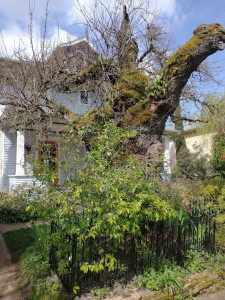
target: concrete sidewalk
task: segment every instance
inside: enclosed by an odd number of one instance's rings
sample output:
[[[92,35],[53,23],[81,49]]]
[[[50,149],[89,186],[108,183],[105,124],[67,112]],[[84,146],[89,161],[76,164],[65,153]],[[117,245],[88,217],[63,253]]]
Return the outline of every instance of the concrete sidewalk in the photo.
[[[4,224],[0,223],[0,233],[2,233],[2,234],[7,232],[10,231],[21,229],[25,229],[30,227],[30,223],[28,222],[23,222],[25,223],[20,223],[8,224]],[[39,221],[37,221],[39,222],[34,222],[38,224],[43,223]]]

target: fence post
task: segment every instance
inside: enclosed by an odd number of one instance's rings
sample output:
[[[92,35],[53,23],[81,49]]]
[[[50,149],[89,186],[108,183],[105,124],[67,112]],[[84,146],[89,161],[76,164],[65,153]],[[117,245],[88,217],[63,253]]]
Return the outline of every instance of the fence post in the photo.
[[[179,220],[178,231],[177,246],[177,261],[180,266],[182,262],[182,255],[181,250],[182,252],[181,237],[181,220]]]
[[[213,228],[213,242],[212,249],[213,247],[212,252],[214,255],[215,253],[215,238],[216,226],[216,222],[214,219]]]
[[[76,255],[77,243],[76,234],[73,234],[72,237],[72,254],[71,269],[70,280],[70,284],[69,299],[74,299],[74,295],[75,296],[73,291],[75,276],[75,269],[76,259]]]
[[[50,226],[50,242],[49,257],[49,261],[51,268],[55,271],[54,265],[54,261],[53,256],[54,255],[53,253],[54,249],[53,251],[53,245],[51,237],[54,231],[53,225],[54,227],[54,223],[55,222],[51,221]]]

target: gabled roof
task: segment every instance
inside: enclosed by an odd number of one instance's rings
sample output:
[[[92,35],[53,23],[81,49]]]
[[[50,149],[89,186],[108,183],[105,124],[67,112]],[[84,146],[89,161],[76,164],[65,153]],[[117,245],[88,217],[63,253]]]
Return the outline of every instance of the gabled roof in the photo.
[[[184,132],[188,132],[196,129],[199,127],[199,123],[198,122],[194,122],[184,121],[183,120]],[[173,123],[171,123],[166,125],[165,130],[167,132],[179,132],[179,131],[175,129],[175,124]]]
[[[98,51],[92,43],[85,37],[76,39],[73,40],[68,42],[62,43],[57,46],[61,47],[72,46],[78,44],[82,42],[84,42],[88,43],[91,48],[93,48],[94,51],[98,52]]]

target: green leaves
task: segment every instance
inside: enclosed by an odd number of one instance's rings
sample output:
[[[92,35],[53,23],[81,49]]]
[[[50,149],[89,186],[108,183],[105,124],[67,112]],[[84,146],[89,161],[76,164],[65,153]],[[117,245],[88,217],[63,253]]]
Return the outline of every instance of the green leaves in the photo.
[[[156,290],[156,291],[164,288],[171,289],[175,288],[180,291],[183,289],[183,285],[184,281],[185,273],[181,268],[174,263],[172,263],[160,257],[159,259],[155,258],[157,262],[157,267],[152,267],[143,274],[138,277],[140,287],[146,287],[151,290]]]
[[[115,267],[116,261],[116,259],[111,254],[107,254],[98,262],[94,261],[93,265],[86,262],[83,262],[81,265],[80,269],[85,275],[88,271],[97,273],[105,269],[103,268],[107,268],[108,270],[109,271],[113,271]]]
[[[212,161],[211,161],[214,172],[215,170],[216,175],[218,175],[222,177],[225,177],[225,133],[224,131],[220,131],[214,138],[213,153]]]
[[[78,243],[76,260],[82,261],[80,271],[84,273],[90,272],[100,272],[104,269],[113,272],[116,262],[116,250],[127,235],[138,243],[138,238],[141,234],[141,230],[153,221],[167,220],[177,214],[168,190],[162,187],[162,182],[155,177],[149,177],[150,171],[145,164],[134,157],[125,157],[123,150],[124,141],[136,135],[136,131],[125,131],[110,120],[90,146],[90,151],[85,155],[82,166],[77,159],[77,152],[71,149],[71,160],[65,166],[66,170],[74,169],[75,175],[70,173],[66,181],[68,188],[59,190],[52,186],[40,187],[40,191],[33,196],[35,200],[31,205],[32,209],[36,210],[48,220],[56,220],[64,230],[70,234],[76,234]],[[72,252],[71,245],[62,233],[53,233],[51,242],[57,247],[57,257],[59,261],[59,273],[66,274],[70,268],[70,262],[68,262],[68,253]],[[81,248],[88,243],[104,252],[99,252],[99,257],[90,259],[90,252]],[[103,245],[98,246],[99,237],[108,236],[107,246],[109,250],[106,254]],[[66,143],[64,152],[68,154],[70,148]]]

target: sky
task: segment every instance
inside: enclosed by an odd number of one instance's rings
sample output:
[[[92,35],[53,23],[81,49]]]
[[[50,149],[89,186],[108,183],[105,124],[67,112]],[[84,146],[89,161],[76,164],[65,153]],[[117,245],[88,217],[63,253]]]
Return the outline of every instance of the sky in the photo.
[[[152,1],[152,7],[157,7],[161,12],[161,17],[165,20],[168,27],[173,32],[174,44],[177,46],[182,45],[192,37],[194,29],[200,24],[221,23],[225,28],[225,0],[146,0],[144,1]],[[43,25],[45,18],[46,0],[0,0],[0,16],[1,48],[11,54],[14,44],[18,45],[19,40],[25,48],[29,43],[29,29],[30,19],[29,12],[33,10],[34,18],[33,22],[34,26],[34,39],[35,43],[40,40],[41,34],[43,31]],[[57,40],[60,36],[60,42],[65,42],[69,38],[79,37],[82,35],[80,25],[78,22],[79,14],[74,5],[74,0],[49,0],[48,9],[48,34],[47,36],[49,40]],[[221,68],[220,80],[225,82],[225,51],[214,54],[211,61]],[[88,6],[94,1],[92,0],[80,0],[81,3]],[[101,0],[104,2],[114,0]]]

